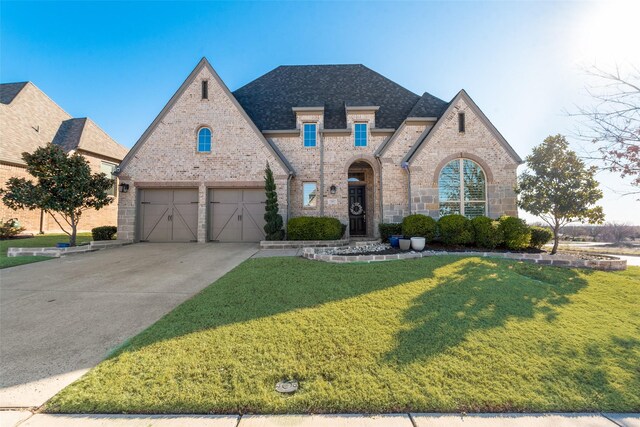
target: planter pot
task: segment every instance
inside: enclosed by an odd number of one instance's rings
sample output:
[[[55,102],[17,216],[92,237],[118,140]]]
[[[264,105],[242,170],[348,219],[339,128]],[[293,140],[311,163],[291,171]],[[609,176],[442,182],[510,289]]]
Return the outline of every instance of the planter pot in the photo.
[[[70,244],[69,243],[65,243],[59,242],[60,243],[56,243],[56,247],[59,248],[66,248],[70,247]]]
[[[393,247],[398,247],[399,245],[399,241],[400,237],[396,236],[393,236],[389,237],[389,242],[392,248]]]
[[[411,240],[409,239],[399,239],[399,248],[402,250],[409,250],[411,246]]]
[[[417,251],[421,251],[423,250],[425,246],[426,240],[424,237],[412,237],[411,240],[411,246],[413,250]]]

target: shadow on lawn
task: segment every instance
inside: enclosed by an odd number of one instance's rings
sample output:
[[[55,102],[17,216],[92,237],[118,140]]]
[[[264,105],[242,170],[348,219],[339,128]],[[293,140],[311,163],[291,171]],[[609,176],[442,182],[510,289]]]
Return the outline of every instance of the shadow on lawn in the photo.
[[[569,302],[568,296],[575,293],[588,283],[570,269],[548,268],[523,263],[504,265],[503,261],[485,259],[481,263],[466,259],[456,263],[456,270],[447,274],[437,285],[415,299],[412,306],[405,312],[403,323],[409,327],[398,332],[396,347],[385,356],[385,360],[397,363],[408,363],[439,354],[461,343],[470,332],[503,326],[509,319],[528,319],[539,313],[544,314],[549,322],[557,317],[557,307]]]
[[[350,298],[421,279],[433,277],[433,270],[458,261],[459,257],[443,257],[418,260],[396,261],[391,269],[387,263],[363,264],[330,264],[296,258],[265,258],[257,260],[249,260],[223,277],[196,296],[175,309],[152,326],[113,351],[110,357],[114,357],[124,352],[136,350],[148,345],[199,331],[252,320]]]

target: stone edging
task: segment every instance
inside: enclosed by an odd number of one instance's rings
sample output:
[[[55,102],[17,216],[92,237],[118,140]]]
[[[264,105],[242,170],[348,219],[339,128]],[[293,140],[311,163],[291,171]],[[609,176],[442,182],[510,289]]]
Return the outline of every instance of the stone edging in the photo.
[[[124,240],[105,240],[101,241],[93,241],[86,245],[66,248],[48,247],[33,247],[29,248],[19,247],[12,247],[8,248],[7,255],[9,257],[24,256],[41,256],[57,258],[67,255],[77,254],[97,251],[127,245],[133,243],[132,241]]]
[[[477,252],[451,252],[439,251],[409,252],[397,254],[379,255],[360,255],[354,256],[338,255],[334,255],[323,253],[323,251],[331,248],[324,248],[321,250],[311,247],[304,247],[302,255],[304,258],[327,262],[340,263],[361,262],[365,263],[405,259],[413,259],[434,256],[452,255],[463,256],[469,256],[490,257],[507,259],[530,262],[543,265],[550,265],[562,267],[585,268],[608,271],[623,270],[627,269],[627,264],[626,260],[619,259],[597,260],[584,260],[574,257],[563,255],[533,254],[521,253]]]
[[[311,247],[321,247],[330,248],[345,246],[349,244],[349,239],[342,239],[344,240],[339,240],[299,241],[260,241],[260,249],[293,249]]]

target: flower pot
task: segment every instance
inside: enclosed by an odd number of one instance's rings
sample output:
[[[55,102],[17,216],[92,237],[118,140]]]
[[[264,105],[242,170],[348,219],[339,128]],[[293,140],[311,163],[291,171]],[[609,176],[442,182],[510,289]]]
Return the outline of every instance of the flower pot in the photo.
[[[409,250],[411,246],[411,240],[409,239],[399,239],[399,248],[402,250]]]
[[[70,247],[70,244],[68,243],[58,242],[57,244],[56,242],[56,247],[59,248],[66,248]]]
[[[400,237],[396,236],[393,236],[389,237],[389,242],[392,248],[393,247],[398,247],[399,245],[399,241]]]
[[[425,246],[426,240],[424,237],[412,237],[410,240],[412,249],[416,251],[421,251],[423,250]]]

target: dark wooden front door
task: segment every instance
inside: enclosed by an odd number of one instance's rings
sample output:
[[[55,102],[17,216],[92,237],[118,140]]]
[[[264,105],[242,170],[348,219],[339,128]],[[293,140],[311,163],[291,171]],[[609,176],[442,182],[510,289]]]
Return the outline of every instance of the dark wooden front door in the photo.
[[[357,186],[349,186],[349,227],[350,235],[355,236],[363,236],[367,234],[366,219],[366,187],[361,185]]]

